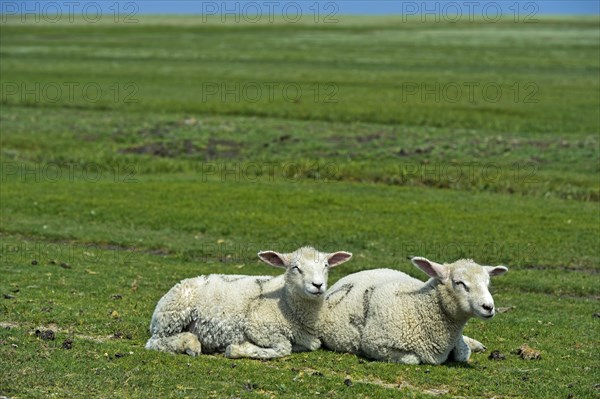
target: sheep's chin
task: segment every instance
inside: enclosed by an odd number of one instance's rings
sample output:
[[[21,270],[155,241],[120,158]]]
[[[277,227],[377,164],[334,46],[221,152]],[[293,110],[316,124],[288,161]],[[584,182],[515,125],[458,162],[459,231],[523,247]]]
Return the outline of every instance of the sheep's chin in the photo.
[[[304,294],[303,296],[307,299],[315,300],[322,299],[324,295],[324,292],[321,290],[313,291],[306,289],[305,289],[303,293]]]
[[[491,314],[490,313],[486,313],[478,311],[474,313],[476,314],[476,316],[481,319],[488,320],[486,319],[491,319],[494,317],[495,313],[495,312]]]

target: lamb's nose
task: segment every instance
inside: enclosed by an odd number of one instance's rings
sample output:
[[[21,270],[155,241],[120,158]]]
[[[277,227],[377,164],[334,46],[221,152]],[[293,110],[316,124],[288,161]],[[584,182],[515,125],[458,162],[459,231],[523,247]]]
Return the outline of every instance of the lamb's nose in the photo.
[[[323,285],[323,283],[313,283],[315,282],[311,283],[318,289],[320,289]]]
[[[488,304],[484,304],[483,303],[482,308],[485,310],[489,312],[492,312],[494,309],[494,305],[492,304],[493,305]]]

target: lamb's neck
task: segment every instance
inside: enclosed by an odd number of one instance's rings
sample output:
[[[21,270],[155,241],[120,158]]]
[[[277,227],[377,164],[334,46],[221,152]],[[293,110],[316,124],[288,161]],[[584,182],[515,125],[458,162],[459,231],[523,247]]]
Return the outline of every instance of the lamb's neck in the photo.
[[[284,300],[291,313],[295,320],[299,321],[304,326],[308,328],[315,328],[324,303],[324,296],[314,299],[301,298],[286,290],[284,290]]]
[[[461,332],[469,318],[469,316],[463,313],[456,302],[453,298],[448,298],[448,293],[445,286],[439,281],[435,279],[430,279],[418,293],[428,298],[426,303],[432,304],[431,309],[436,309],[439,313],[440,321],[447,323],[449,328]]]

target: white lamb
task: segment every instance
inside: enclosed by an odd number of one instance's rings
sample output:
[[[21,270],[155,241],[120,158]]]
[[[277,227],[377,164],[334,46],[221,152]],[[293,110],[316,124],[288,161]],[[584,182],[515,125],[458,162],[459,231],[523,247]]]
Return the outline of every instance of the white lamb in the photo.
[[[288,254],[282,254],[272,251],[262,251],[257,256],[267,264],[287,269],[283,275],[277,276],[206,275],[181,281],[160,299],[153,314],[150,329],[152,335],[145,348],[166,352],[185,353],[194,356],[201,353],[225,352],[225,356],[232,358],[245,357],[267,359],[289,355],[293,351],[317,350],[321,344],[315,329],[327,287],[328,269],[348,261],[353,255],[347,252],[322,253],[310,247],[305,247]]]
[[[468,319],[475,316],[486,319],[495,315],[494,302],[488,288],[489,277],[504,274],[508,269],[503,266],[481,266],[470,260],[460,260],[451,264],[439,264],[420,257],[414,257],[411,262],[432,278],[425,283],[400,272],[388,269],[369,270],[349,275],[333,285],[327,294],[319,328],[323,346],[336,351],[353,353],[379,360],[409,364],[441,364],[449,358],[458,361],[468,361],[472,348],[485,348],[478,342],[462,335],[463,329]]]

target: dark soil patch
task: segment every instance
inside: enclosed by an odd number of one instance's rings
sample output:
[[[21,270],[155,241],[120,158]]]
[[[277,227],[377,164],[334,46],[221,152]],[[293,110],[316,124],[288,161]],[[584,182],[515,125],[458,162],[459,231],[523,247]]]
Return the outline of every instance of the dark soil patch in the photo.
[[[121,331],[116,331],[113,335],[112,339],[121,339],[126,338],[124,339],[130,340],[132,339],[132,335],[129,333],[125,333]]]
[[[360,143],[368,143],[379,140],[383,138],[385,138],[385,134],[381,132],[371,134],[367,135],[360,135],[355,137],[355,140]]]
[[[167,137],[171,130],[181,124],[172,120],[171,122],[165,122],[159,123],[149,128],[145,128],[138,131],[138,135],[145,137],[163,138]]]
[[[249,392],[251,392],[254,390],[259,388],[258,384],[254,383],[247,382],[243,384],[244,389]]]
[[[433,146],[428,146],[426,147],[418,147],[413,150],[408,150],[403,148],[396,152],[396,155],[402,157],[407,157],[417,155],[429,154],[436,148]]]
[[[330,143],[337,144],[343,144],[349,148],[351,141],[361,144],[369,143],[383,139],[387,137],[385,133],[380,132],[370,134],[354,136],[334,135],[329,136],[327,139]],[[356,147],[356,145],[352,145],[351,147]]]
[[[594,275],[600,273],[600,269],[591,267],[563,266],[557,266],[535,265],[526,265],[522,267],[526,269],[543,270],[561,270],[571,272],[579,272]]]
[[[488,359],[493,360],[505,360],[506,358],[504,354],[497,350],[493,350],[488,357]]]
[[[88,249],[93,252],[93,250],[98,250],[117,251],[148,254],[158,256],[167,256],[173,253],[167,249],[146,249],[123,245],[118,244],[96,243],[83,242],[72,240],[58,239],[42,236],[36,236],[20,234],[10,235],[4,234],[0,232],[0,238],[10,238],[17,237],[21,241],[33,241],[42,240],[49,243],[67,245],[71,246],[75,245],[79,246],[83,249]],[[47,264],[56,265],[61,264],[55,259],[49,259]]]
[[[240,154],[241,144],[237,142],[232,140],[222,139],[217,139],[211,138],[208,142],[205,152],[205,160],[212,160],[221,158],[230,159],[237,158]]]
[[[47,329],[49,330],[44,330],[42,331],[38,329],[35,331],[35,335],[43,340],[53,340],[55,339],[55,335],[54,331]]]
[[[232,159],[240,157],[241,148],[241,144],[232,140],[210,138],[205,149],[196,145],[189,139],[178,141],[161,141],[148,143],[141,145],[124,148],[119,150],[119,153],[130,154],[148,155],[167,158],[187,157],[201,155],[208,161],[218,159]]]
[[[291,138],[292,138],[291,134],[285,134],[280,136],[276,139],[273,141],[277,141],[282,142],[282,143],[287,141]]]
[[[196,155],[202,153],[201,149],[195,145],[191,140],[187,139],[182,141],[168,141],[154,142],[136,146],[129,147],[119,150],[120,153],[131,154],[149,155],[167,158],[173,158],[185,155],[189,156],[192,155]]]

